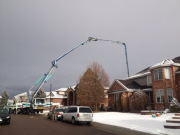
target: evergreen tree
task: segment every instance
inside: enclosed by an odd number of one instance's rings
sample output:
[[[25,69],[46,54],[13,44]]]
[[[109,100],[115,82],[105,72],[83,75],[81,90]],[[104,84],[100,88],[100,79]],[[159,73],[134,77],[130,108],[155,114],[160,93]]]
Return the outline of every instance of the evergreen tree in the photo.
[[[46,93],[45,93],[43,88],[41,87],[38,92],[37,94],[37,98],[45,98],[46,97]]]
[[[7,105],[8,99],[9,99],[9,95],[6,91],[6,89],[2,94],[2,96],[0,104],[0,108],[2,108]]]
[[[90,106],[92,108],[95,106],[96,111],[97,109],[97,104],[103,102],[104,100],[104,89],[98,78],[98,77],[89,67],[87,70],[81,78],[79,83],[78,86],[78,90],[77,94],[78,100],[80,105]]]

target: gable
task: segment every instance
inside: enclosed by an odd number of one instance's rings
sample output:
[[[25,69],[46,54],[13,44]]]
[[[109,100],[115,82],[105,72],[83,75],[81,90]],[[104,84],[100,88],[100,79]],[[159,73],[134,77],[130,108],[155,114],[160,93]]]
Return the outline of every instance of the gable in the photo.
[[[108,91],[108,92],[118,90],[124,90],[124,89],[117,81],[116,79],[111,85]]]

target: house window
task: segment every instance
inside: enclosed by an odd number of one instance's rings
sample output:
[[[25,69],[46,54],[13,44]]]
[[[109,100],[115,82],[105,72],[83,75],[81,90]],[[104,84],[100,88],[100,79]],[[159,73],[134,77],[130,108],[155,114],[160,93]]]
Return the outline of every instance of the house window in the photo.
[[[117,99],[118,101],[119,95],[120,94],[114,94],[114,100],[116,101],[114,101],[116,104]]]
[[[167,88],[167,90],[168,102],[171,102],[173,97],[173,92],[171,88]]]
[[[160,89],[156,90],[156,101],[157,103],[161,103],[165,102],[164,99],[164,89]]]
[[[50,99],[47,99],[47,103],[51,102],[50,101]]]
[[[170,68],[168,67],[163,69],[165,70],[165,77],[166,79],[170,79],[171,77],[170,72]]]
[[[162,69],[155,69],[154,72],[154,80],[159,80],[163,79]]]

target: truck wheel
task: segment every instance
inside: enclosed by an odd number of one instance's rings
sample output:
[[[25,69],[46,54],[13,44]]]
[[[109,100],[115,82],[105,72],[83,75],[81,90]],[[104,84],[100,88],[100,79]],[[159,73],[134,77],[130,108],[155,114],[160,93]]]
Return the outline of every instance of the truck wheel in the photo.
[[[23,109],[22,113],[25,114],[26,114],[27,110],[26,112],[26,109]]]
[[[90,125],[91,122],[87,122],[87,125]]]
[[[30,110],[28,108],[26,112],[28,115],[30,112]]]
[[[39,111],[37,111],[37,114],[39,114]]]

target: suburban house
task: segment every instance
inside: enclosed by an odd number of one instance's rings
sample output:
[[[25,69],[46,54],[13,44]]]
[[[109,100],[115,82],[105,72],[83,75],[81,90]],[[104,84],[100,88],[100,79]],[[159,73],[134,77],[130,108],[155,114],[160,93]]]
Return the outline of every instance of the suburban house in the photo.
[[[162,110],[169,108],[169,105],[173,97],[177,99],[180,103],[180,56],[173,59],[165,59],[158,63],[143,70],[132,76],[131,76],[125,80],[115,79],[111,85],[108,92],[109,102],[109,106],[112,106],[117,100],[120,93],[125,91],[126,92],[134,92],[139,90],[144,92],[149,96],[153,109]]]
[[[54,105],[58,103],[61,105],[65,106],[78,105],[77,99],[76,97],[76,93],[77,85],[67,88],[61,88],[57,90],[51,92],[51,94],[49,94],[46,98],[46,103],[50,103],[50,98],[51,100],[51,104]],[[108,97],[107,92],[109,88],[107,87],[104,88],[105,96],[105,101],[102,103],[100,103],[105,105],[103,106],[108,106]]]
[[[53,91],[49,92],[49,93],[46,98],[46,101],[47,105],[51,105],[50,104],[54,106],[55,105],[59,106],[62,105],[66,106],[67,104],[67,99],[66,92],[67,88],[63,88]]]
[[[15,102],[29,102],[29,98],[27,94],[27,92],[25,92],[20,94],[19,94],[13,97],[12,100]],[[34,92],[32,91],[30,91],[30,93],[32,96]]]

